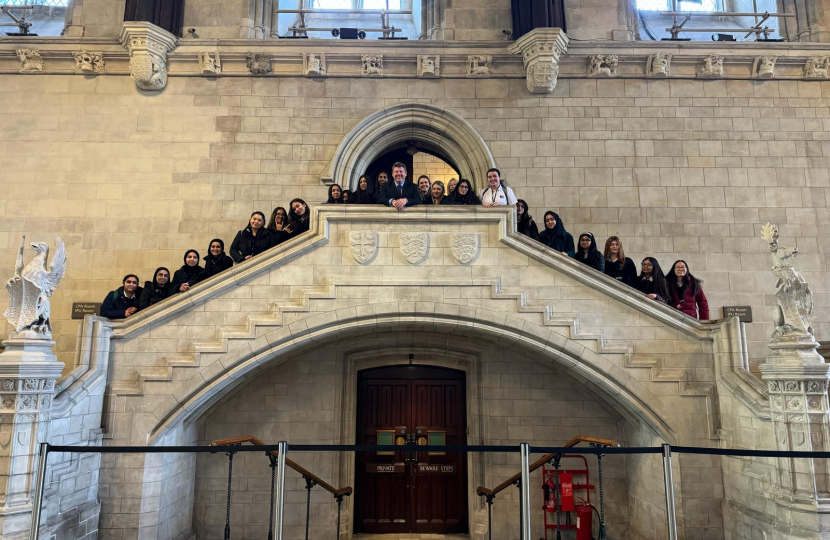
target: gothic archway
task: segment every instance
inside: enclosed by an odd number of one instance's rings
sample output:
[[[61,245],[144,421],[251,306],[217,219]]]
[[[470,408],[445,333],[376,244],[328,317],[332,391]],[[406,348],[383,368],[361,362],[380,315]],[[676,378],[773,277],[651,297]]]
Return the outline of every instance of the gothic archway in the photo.
[[[451,163],[456,165],[461,176],[470,179],[476,189],[484,186],[487,169],[496,166],[494,157],[485,141],[472,125],[459,115],[447,109],[423,103],[402,103],[377,111],[360,122],[345,136],[336,150],[334,156],[322,173],[321,180],[325,183],[335,182],[354,190],[360,176],[374,159],[391,147],[406,141],[418,141],[428,148],[439,148]]]

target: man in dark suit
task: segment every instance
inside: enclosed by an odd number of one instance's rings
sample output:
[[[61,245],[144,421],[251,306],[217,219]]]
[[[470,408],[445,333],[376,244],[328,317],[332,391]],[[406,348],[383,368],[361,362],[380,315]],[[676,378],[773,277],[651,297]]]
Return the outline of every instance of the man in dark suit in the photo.
[[[416,186],[412,183],[406,183],[406,168],[404,164],[400,162],[395,162],[392,168],[392,173],[393,181],[385,183],[381,189],[378,199],[379,203],[396,208],[400,211],[406,207],[421,204],[421,195]]]

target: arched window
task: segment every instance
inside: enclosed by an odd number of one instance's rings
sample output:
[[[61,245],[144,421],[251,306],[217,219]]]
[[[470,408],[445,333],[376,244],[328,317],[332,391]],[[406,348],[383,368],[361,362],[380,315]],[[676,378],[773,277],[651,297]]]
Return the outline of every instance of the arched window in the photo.
[[[418,39],[421,31],[420,0],[279,0],[277,11],[279,35],[283,37],[297,37],[306,35],[310,38],[332,39],[338,37],[332,34],[332,29],[351,28],[363,31],[366,39],[376,39],[384,36],[383,27],[396,29],[393,36],[387,32],[387,36],[399,38]],[[382,11],[392,11],[387,15],[383,15]]]
[[[738,41],[750,41],[779,38],[782,24],[777,17],[764,18],[763,13],[778,14],[778,0],[636,0],[636,8],[638,12],[640,25],[640,40],[660,40],[672,38],[671,28],[676,25],[681,26],[677,35],[680,39],[698,41],[721,40],[728,39],[717,35],[733,36]],[[751,31],[753,27],[760,29],[769,28],[767,33]],[[735,13],[755,13],[759,15],[740,16]],[[668,15],[671,11],[683,15]]]
[[[8,13],[0,13],[0,27],[1,35],[20,33],[25,34],[35,34],[39,36],[60,36],[64,28],[67,7],[70,0],[0,0],[0,5],[9,6]]]

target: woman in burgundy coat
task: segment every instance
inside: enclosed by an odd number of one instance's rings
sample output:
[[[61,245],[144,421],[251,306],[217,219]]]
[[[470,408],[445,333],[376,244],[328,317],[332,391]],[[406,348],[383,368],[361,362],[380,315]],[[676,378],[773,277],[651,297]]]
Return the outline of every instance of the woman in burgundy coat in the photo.
[[[709,320],[709,311],[708,302],[701,286],[702,281],[694,277],[690,272],[687,263],[682,260],[678,260],[674,264],[669,274],[665,277],[669,281],[670,305],[690,316],[703,320]]]

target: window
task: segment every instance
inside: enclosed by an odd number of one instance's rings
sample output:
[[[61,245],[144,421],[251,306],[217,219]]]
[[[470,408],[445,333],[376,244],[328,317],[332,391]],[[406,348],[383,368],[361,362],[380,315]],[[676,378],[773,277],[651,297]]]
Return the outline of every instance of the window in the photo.
[[[381,17],[378,13],[362,13],[358,10],[378,10],[382,9],[401,10],[408,13],[389,14],[383,18],[387,21],[386,29],[395,28],[394,37],[401,37],[411,40],[419,39],[421,30],[421,0],[280,0],[279,7],[286,10],[306,9],[317,10],[333,10],[329,12],[305,13],[302,18],[303,25],[296,14],[278,14],[278,34],[291,37],[298,27],[308,28],[305,34],[310,38],[333,39],[332,29],[347,28],[355,28],[365,31],[366,39],[374,40],[383,35],[383,25]],[[357,10],[352,12],[334,11],[336,10]]]
[[[10,6],[9,13],[20,20],[32,25],[28,29],[29,33],[41,36],[60,36],[64,27],[66,10],[70,0],[0,0],[0,5]],[[2,26],[0,30],[0,36],[5,36],[5,33],[21,31],[15,26]],[[14,21],[8,15],[0,13],[0,23],[10,24]],[[29,6],[31,9],[16,9],[17,6]]]
[[[757,25],[757,28],[768,28],[772,30],[768,37],[774,39],[779,37],[779,18],[771,17],[762,23],[761,16],[750,16],[738,17],[728,13],[778,13],[777,0],[635,0],[639,14],[640,30],[640,40],[658,40],[671,38],[671,32],[666,30],[676,24],[680,24],[690,31],[680,31],[678,38],[696,41],[710,41],[714,34],[726,34],[734,36],[738,41],[753,41],[764,38],[763,34],[753,33],[746,38],[747,30]],[[660,14],[668,11],[675,11],[690,15],[690,19],[684,23],[685,16],[670,16]],[[709,15],[713,13],[725,13],[725,15]]]

